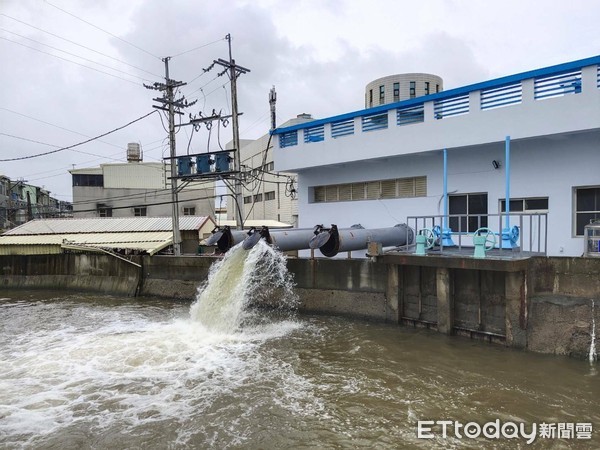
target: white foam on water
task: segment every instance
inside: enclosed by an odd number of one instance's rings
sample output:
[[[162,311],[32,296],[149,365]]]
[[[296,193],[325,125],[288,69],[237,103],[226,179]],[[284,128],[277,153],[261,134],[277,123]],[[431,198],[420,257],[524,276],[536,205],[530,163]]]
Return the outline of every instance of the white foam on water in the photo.
[[[296,374],[293,367],[263,349],[267,341],[286,337],[302,326],[297,321],[286,319],[256,321],[246,309],[249,303],[276,293],[283,294],[279,302],[288,305],[294,301],[290,276],[285,268],[285,258],[261,243],[249,252],[237,248],[211,269],[208,282],[199,290],[198,299],[187,314],[182,308],[176,318],[164,318],[166,311],[117,306],[99,307],[82,302],[66,306],[59,301],[0,305],[0,354],[3,369],[0,373],[0,445],[37,445],[43,437],[82,423],[93,435],[115,429],[122,433],[167,420],[182,423],[214,413],[215,404],[223,403],[222,408],[239,408],[240,403],[250,405],[242,414],[251,414],[256,405],[256,391],[265,391],[264,401],[292,411],[310,414],[320,408],[312,385]],[[181,444],[202,428],[198,425],[193,431],[183,425],[177,432],[177,442]],[[232,427],[230,442],[244,442],[244,432]]]
[[[248,315],[247,308],[251,302],[259,303],[266,302],[272,306],[294,307],[298,300],[293,291],[293,280],[287,269],[285,256],[261,240],[250,251],[244,250],[241,243],[229,250],[223,259],[214,264],[210,269],[207,282],[200,286],[196,301],[189,310],[192,320],[196,321],[212,331],[230,333],[240,329]],[[271,297],[277,292],[275,305]]]

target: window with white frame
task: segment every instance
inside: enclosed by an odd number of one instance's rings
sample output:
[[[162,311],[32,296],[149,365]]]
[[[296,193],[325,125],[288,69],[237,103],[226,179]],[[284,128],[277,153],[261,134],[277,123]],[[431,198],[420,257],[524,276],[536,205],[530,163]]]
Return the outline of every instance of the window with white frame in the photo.
[[[548,212],[549,201],[548,197],[535,197],[531,198],[510,198],[510,212],[519,212],[534,213],[538,212],[543,213]],[[506,203],[505,199],[500,199],[500,212],[506,212]]]
[[[99,217],[112,217],[112,208],[104,207],[99,207],[97,211]]]
[[[449,215],[454,217],[449,218],[450,229],[455,232],[473,232],[482,227],[487,227],[488,223],[488,197],[487,193],[470,193],[466,194],[451,195],[448,197],[449,209]]]
[[[184,216],[194,216],[196,212],[196,208],[194,207],[185,207],[184,206],[183,211]]]
[[[584,232],[584,227],[593,221],[600,220],[600,186],[596,186],[592,187],[582,187],[574,188],[574,236],[583,236]]]
[[[135,207],[134,210],[134,216],[139,217],[143,217],[147,216],[147,208],[145,207]]]

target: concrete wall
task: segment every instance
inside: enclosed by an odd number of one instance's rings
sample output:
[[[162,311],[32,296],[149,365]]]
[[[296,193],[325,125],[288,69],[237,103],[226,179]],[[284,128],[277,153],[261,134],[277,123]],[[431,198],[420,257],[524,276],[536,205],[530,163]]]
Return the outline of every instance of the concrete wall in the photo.
[[[144,256],[142,261],[143,271],[143,280],[140,295],[163,297],[174,299],[193,300],[195,299],[198,286],[207,279],[209,268],[215,258],[202,256],[203,257],[185,256],[178,257],[172,256]]]
[[[288,259],[288,269],[294,276],[300,301],[300,312],[356,316],[373,320],[386,320],[387,302],[386,296],[387,282],[387,269],[385,265],[372,264],[366,260],[348,260],[344,261],[325,259]]]
[[[114,257],[102,254],[55,254],[51,255],[0,256],[0,286],[7,288],[42,289],[68,289],[109,293],[131,296],[135,296],[139,286],[139,268]]]
[[[288,259],[288,267],[296,280],[301,312],[351,316],[392,323],[428,327],[449,335],[466,335],[536,352],[586,357],[590,347],[593,319],[600,329],[600,259],[564,258],[534,258],[527,260],[476,260],[471,258],[421,257],[410,255],[394,255],[376,260]],[[0,256],[0,287],[86,290],[119,294],[157,296],[171,299],[194,300],[199,285],[206,280],[213,257],[160,256],[137,258],[138,267],[108,255],[84,254]]]

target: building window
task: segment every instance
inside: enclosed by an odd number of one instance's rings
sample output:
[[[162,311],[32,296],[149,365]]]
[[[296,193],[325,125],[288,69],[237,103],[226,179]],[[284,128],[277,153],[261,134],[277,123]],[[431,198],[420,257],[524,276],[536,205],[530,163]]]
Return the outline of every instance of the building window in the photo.
[[[81,174],[72,174],[72,180],[73,186],[92,186],[103,187],[103,175]]]
[[[530,213],[541,212],[543,213],[548,212],[548,203],[549,205],[548,197],[541,198],[522,198],[518,199],[510,198],[510,212],[523,212]],[[506,212],[506,203],[505,199],[500,199],[500,212]]]
[[[266,192],[264,197],[265,199],[265,201],[274,200],[275,198],[275,191],[269,191],[271,192]]]
[[[373,105],[373,91],[371,88],[369,91],[369,105],[367,106],[372,107]]]
[[[380,86],[379,87],[379,104],[384,104],[385,96],[385,87],[386,86],[382,85]]]
[[[252,196],[246,196],[243,198],[243,202],[244,204],[248,204],[252,203]]]
[[[409,94],[410,98],[415,98],[416,96],[416,82],[414,81],[410,81]]]
[[[134,216],[139,217],[143,217],[147,216],[147,208],[145,207],[135,207],[134,210]]]
[[[391,179],[343,184],[322,186],[315,186],[313,189],[313,202],[317,203],[350,201],[371,200],[404,198],[423,197],[427,196],[427,176],[396,179]]]
[[[450,195],[448,199],[449,203],[449,215],[461,215],[461,217],[449,217],[450,228],[455,232],[473,232],[482,227],[487,227],[488,223],[487,213],[488,215],[488,197],[487,193],[478,193],[476,194]]]
[[[401,83],[397,82],[393,84],[393,92],[394,100],[395,102],[399,101],[400,97],[400,84]]]
[[[258,193],[260,194],[256,194],[253,196],[254,202],[261,202],[263,198],[263,197],[262,193]]]
[[[104,207],[98,207],[98,216],[101,217],[112,217],[112,208]]]
[[[426,81],[425,84],[425,95],[429,95],[430,93],[430,82]]]
[[[440,92],[439,85],[440,84],[436,84],[436,93],[439,93]]]
[[[184,206],[183,211],[184,216],[194,216],[196,213],[196,208],[194,207],[185,207]]]
[[[600,187],[588,187],[584,188],[577,188],[574,190],[575,200],[575,215],[574,219],[575,223],[575,236],[583,236],[584,232],[584,227],[593,221],[600,220]]]

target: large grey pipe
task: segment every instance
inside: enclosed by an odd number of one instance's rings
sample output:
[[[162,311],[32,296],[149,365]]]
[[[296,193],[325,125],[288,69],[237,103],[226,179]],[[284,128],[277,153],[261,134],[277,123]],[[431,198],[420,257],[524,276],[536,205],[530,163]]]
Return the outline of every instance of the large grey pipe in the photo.
[[[259,230],[251,229],[248,237],[244,240],[243,249],[251,249],[262,238],[268,243],[281,251],[301,250],[309,248],[309,242],[314,236],[315,229],[289,229],[271,230],[264,226]]]
[[[331,257],[335,256],[339,253],[364,249],[368,247],[369,242],[376,242],[381,243],[383,247],[400,246],[413,244],[414,238],[414,231],[405,224],[398,224],[393,227],[374,229],[366,229],[359,225],[346,229],[338,230],[337,226],[333,225],[328,229],[322,228],[316,231],[315,236],[311,239],[310,246],[311,249],[319,248],[321,252],[324,256]]]
[[[248,235],[247,231],[233,230],[228,226],[222,228],[218,227],[214,228],[210,237],[203,241],[203,245],[211,246],[216,245],[219,250],[223,253],[227,252],[231,248],[244,240]]]

